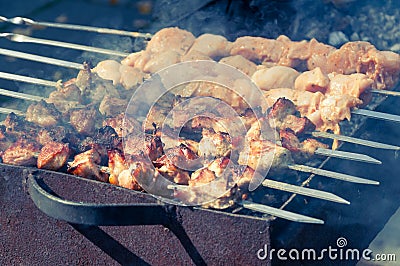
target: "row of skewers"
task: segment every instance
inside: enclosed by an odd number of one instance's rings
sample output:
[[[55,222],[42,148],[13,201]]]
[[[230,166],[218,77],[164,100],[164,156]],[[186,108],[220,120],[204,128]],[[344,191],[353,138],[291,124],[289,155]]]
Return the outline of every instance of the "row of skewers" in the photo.
[[[2,49],[1,53],[26,59],[80,69],[77,79],[63,83],[34,79],[2,72],[2,78],[56,87],[57,89],[47,98],[4,90],[0,93],[13,97],[38,102],[29,107],[26,113],[15,110],[4,122],[3,135],[7,138],[7,134],[15,138],[22,136],[32,136],[39,143],[45,144],[41,149],[26,139],[21,139],[15,144],[11,144],[3,153],[3,162],[14,164],[30,165],[35,161],[39,168],[58,170],[65,166],[71,154],[76,154],[67,171],[73,174],[89,177],[134,189],[141,189],[140,185],[135,181],[135,177],[127,166],[127,162],[133,158],[137,175],[145,175],[150,179],[154,179],[153,167],[157,168],[158,173],[173,180],[177,185],[170,188],[178,198],[185,189],[181,186],[194,186],[215,179],[217,173],[223,169],[229,159],[229,151],[232,147],[232,140],[225,134],[206,121],[195,121],[186,129],[200,136],[200,140],[187,139],[178,141],[179,145],[173,147],[161,142],[162,137],[156,127],[153,132],[149,132],[152,121],[144,126],[145,133],[149,134],[146,148],[128,152],[135,155],[130,158],[125,158],[120,140],[128,135],[141,133],[142,126],[139,121],[123,121],[123,110],[127,103],[123,99],[124,95],[108,81],[114,79],[99,71],[107,67],[98,66],[98,71],[92,71],[90,66]],[[371,142],[325,132],[315,132],[315,125],[305,117],[300,116],[293,102],[279,97],[268,114],[264,113],[265,123],[277,117],[281,128],[277,128],[280,144],[254,136],[254,127],[260,126],[259,121],[253,125],[249,122],[247,140],[251,143],[253,164],[249,164],[244,172],[251,176],[252,167],[257,168],[261,154],[256,153],[272,146],[277,151],[272,168],[278,172],[288,169],[313,173],[353,182],[368,184],[379,184],[374,181],[301,165],[297,162],[307,162],[313,155],[323,155],[356,160],[379,164],[379,161],[365,155],[328,150],[326,145],[309,136],[334,138],[370,146],[389,149],[398,149],[397,146]],[[211,206],[215,208],[225,208],[237,202],[248,208],[293,220],[321,223],[321,220],[296,214],[246,201],[247,194],[245,186],[249,181],[244,173],[233,192],[222,197]],[[268,178],[262,184],[266,186],[300,194],[343,203],[349,202],[330,193],[284,183]],[[195,158],[204,157],[214,158],[208,164],[193,172],[191,176],[175,166],[173,160],[189,162]],[[204,143],[212,143],[219,148],[217,154],[204,148]],[[153,166],[149,166],[140,158],[144,153],[152,159]],[[252,111],[247,110],[240,114],[251,122]],[[120,94],[120,101],[106,96]],[[383,118],[382,113],[367,113]],[[125,84],[132,84],[138,81],[126,80]],[[108,159],[108,167],[100,166]],[[102,121],[101,114],[110,117]],[[30,37],[18,38],[24,42]],[[26,23],[25,19],[19,18],[20,23]],[[58,123],[64,119],[68,125]],[[70,145],[63,143],[67,137]],[[399,120],[394,116],[390,116],[391,120]],[[69,43],[63,46],[74,48]],[[93,132],[97,132],[94,137],[89,137]],[[6,114],[12,111],[2,109]],[[197,126],[207,124],[208,128]],[[25,116],[25,120],[15,115]],[[16,35],[3,35],[8,38]],[[126,123],[131,125],[131,132]],[[374,90],[376,94],[382,90]],[[13,22],[4,18],[3,21]],[[49,44],[45,39],[42,43]],[[141,78],[147,78],[145,73]],[[98,52],[91,47],[91,51]]]

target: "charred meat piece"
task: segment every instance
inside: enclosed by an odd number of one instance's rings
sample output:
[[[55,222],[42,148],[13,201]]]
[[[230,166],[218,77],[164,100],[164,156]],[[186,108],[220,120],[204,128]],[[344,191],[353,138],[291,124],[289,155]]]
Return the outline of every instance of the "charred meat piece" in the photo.
[[[155,161],[158,158],[164,154],[163,145],[159,136],[154,135],[156,134],[148,135],[131,134],[125,139],[124,146],[124,150],[125,154],[128,154],[134,156],[140,155],[144,155],[148,156],[151,161]]]
[[[41,150],[37,160],[37,167],[41,169],[56,170],[54,171],[58,170],[63,167],[66,163],[70,153],[69,146],[68,144],[53,141],[46,144]]]
[[[148,160],[141,155],[136,156],[130,156],[126,161],[129,169],[122,171],[118,176],[118,185],[129,189],[138,190],[143,190],[138,181],[139,180],[141,184],[150,185],[156,181],[159,174],[150,163]]]
[[[284,173],[288,165],[294,162],[289,150],[283,147],[279,146],[272,142],[267,140],[250,140],[247,144],[242,152],[240,152],[238,161],[239,165],[248,166],[252,168],[257,172],[262,173],[267,173],[276,174],[280,174]]]
[[[36,124],[45,127],[53,126],[59,123],[61,119],[61,115],[62,115],[57,109],[54,104],[52,104],[46,103],[43,99],[42,101],[30,105],[27,110],[26,115],[26,121],[35,123]]]
[[[106,95],[103,99],[101,103],[100,102],[99,110],[101,114],[107,117],[112,117],[117,115],[121,113],[126,110],[128,103],[128,101],[123,99],[118,98],[109,96],[110,95]]]
[[[215,159],[219,157],[229,157],[232,149],[232,142],[229,134],[225,133],[210,131],[212,130],[203,129],[203,137],[199,143],[199,157],[210,158]]]
[[[3,125],[1,125],[0,128],[0,157],[2,156],[3,152],[9,148],[15,141],[10,135],[6,133],[6,127]]]
[[[328,145],[322,143],[310,138],[305,140],[301,143],[300,141],[292,130],[288,129],[284,130],[280,130],[280,135],[282,146],[290,151],[292,156],[295,161],[299,163],[303,163],[309,160],[314,154],[317,148],[328,148]]]
[[[36,134],[40,128],[39,126],[30,122],[28,122],[22,118],[13,113],[9,113],[3,123],[5,127],[5,132],[10,135],[16,138],[18,138],[22,137],[27,138],[31,136],[36,136]]]
[[[298,117],[300,116],[297,111],[294,103],[287,99],[283,98],[279,98],[274,104],[270,110],[267,116],[269,120],[274,122],[275,127],[278,129],[283,129],[283,130],[288,128],[292,130],[297,135],[315,130],[315,126],[308,118],[304,117]]]
[[[189,183],[192,191],[188,194],[177,192],[177,197],[185,197],[186,200],[196,200],[203,197],[208,194],[213,192],[220,195],[219,198],[202,206],[206,208],[224,209],[233,206],[236,202],[248,198],[248,184],[255,174],[255,171],[249,167],[245,167],[233,164],[227,157],[222,157],[213,161],[207,166],[196,171],[192,174]],[[209,183],[214,182],[211,188],[201,190],[201,186]],[[216,179],[224,175],[220,182]]]
[[[42,128],[38,131],[37,136],[37,140],[41,145],[45,145],[46,143],[54,141],[56,142],[60,142],[69,143],[75,145],[80,141],[80,140],[76,134],[76,132],[71,127],[67,126],[57,126],[53,127],[47,128]]]
[[[119,150],[109,150],[108,153],[108,160],[109,158],[108,165],[110,175],[109,178],[109,183],[116,185],[118,185],[118,177],[123,171],[128,170],[128,166],[125,160],[125,157],[123,153]]]
[[[197,159],[199,158],[197,154],[184,144],[180,144],[179,146],[169,149],[165,151],[165,154],[172,164],[183,169],[197,169],[197,168],[202,166],[198,160]]]
[[[177,184],[186,185],[188,184],[190,177],[189,172],[181,169],[176,166],[168,156],[164,154],[164,155],[157,159],[154,163],[156,167],[158,172],[163,176],[169,180]]]
[[[2,159],[3,163],[14,165],[27,166],[35,166],[37,161],[37,156],[40,152],[40,148],[38,144],[31,140],[20,138],[6,150],[4,152],[2,155]]]
[[[139,132],[141,131],[141,127],[140,123],[136,120],[130,117],[126,117],[124,113],[120,113],[114,117],[108,118],[103,121],[103,126],[110,126],[115,130],[119,137],[125,137],[125,136],[134,132]]]
[[[82,101],[81,91],[75,84],[76,79],[71,79],[63,84],[62,86],[57,86],[57,90],[50,93],[49,97],[46,101],[49,103],[53,103],[58,110],[63,113],[67,112],[71,109],[79,107],[81,105]]]
[[[108,151],[113,150],[123,150],[122,140],[117,134],[113,128],[109,126],[105,126],[97,130],[95,134],[91,137],[87,137],[79,144],[78,149],[82,152],[87,150],[94,149],[99,153],[102,159],[101,162],[107,163],[108,157]]]
[[[84,135],[88,135],[93,134],[94,131],[95,133],[95,127],[100,115],[99,114],[97,110],[93,107],[91,107],[87,109],[83,109],[71,110],[70,113],[70,123],[75,129],[78,133]]]
[[[294,88],[295,79],[299,76],[299,72],[292,68],[287,66],[273,66],[269,68],[262,68],[254,72],[251,78],[258,87],[263,90],[266,91],[277,88]]]
[[[79,154],[74,157],[74,161],[68,164],[69,166],[67,172],[74,175],[90,179],[98,180],[104,182],[108,182],[108,174],[102,171],[101,170],[99,165],[101,161],[101,156],[94,148],[83,153]]]

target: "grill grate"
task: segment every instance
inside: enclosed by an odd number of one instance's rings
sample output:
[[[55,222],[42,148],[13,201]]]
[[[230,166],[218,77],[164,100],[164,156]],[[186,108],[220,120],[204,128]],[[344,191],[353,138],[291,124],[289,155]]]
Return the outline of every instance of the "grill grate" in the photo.
[[[317,223],[323,223],[322,220],[309,217],[292,212],[284,211],[285,207],[290,203],[297,194],[301,194],[327,200],[343,203],[349,203],[349,202],[333,194],[318,190],[313,190],[306,188],[315,175],[323,175],[351,182],[377,185],[380,182],[355,177],[321,169],[329,159],[328,157],[318,168],[312,168],[308,166],[304,166],[294,165],[289,167],[295,170],[312,173],[300,186],[295,187],[277,183],[265,182],[265,186],[276,189],[293,193],[286,202],[278,208],[268,206],[244,201],[239,204],[243,207],[262,213],[300,222]],[[0,36],[8,39],[14,42],[23,42],[40,44],[75,49],[114,56],[124,57],[129,54],[90,46],[78,45],[66,42],[56,42],[51,40],[34,38],[20,34],[8,33],[1,33]],[[76,30],[93,31],[101,33],[109,33],[134,37],[151,38],[152,34],[143,34],[126,32],[115,30],[65,24],[40,22],[33,21],[29,19],[19,17],[8,19],[4,17],[0,17],[0,21],[12,23],[20,25],[36,25]],[[0,49],[1,54],[10,56],[78,70],[83,68],[83,65],[72,62],[15,51],[14,50]],[[360,139],[329,134],[315,133],[320,137],[330,138],[353,142],[375,148],[390,149],[400,150],[400,147],[386,144],[368,141]],[[1,78],[33,84],[54,87],[58,85],[58,82],[1,72],[0,75]],[[352,113],[397,122],[400,121],[399,117],[394,115],[358,109]],[[42,100],[42,97],[21,93],[14,92],[3,88],[0,92],[1,95],[32,101]],[[367,162],[380,163],[379,161],[365,155],[347,154],[348,158],[352,159],[356,156],[363,156]],[[0,112],[7,113],[11,111],[22,116],[24,111],[1,108]],[[389,96],[398,96],[398,92],[389,92]],[[373,93],[384,94],[379,91],[374,90]]]

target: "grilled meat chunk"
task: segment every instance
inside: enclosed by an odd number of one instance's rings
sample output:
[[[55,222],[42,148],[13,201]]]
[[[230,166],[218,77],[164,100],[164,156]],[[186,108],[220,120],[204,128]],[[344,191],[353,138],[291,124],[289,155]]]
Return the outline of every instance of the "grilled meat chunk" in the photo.
[[[328,145],[321,143],[314,139],[309,138],[301,142],[300,141],[292,130],[288,129],[280,130],[280,135],[282,146],[290,151],[293,158],[297,163],[303,163],[308,161],[314,154],[317,148],[328,148]]]
[[[297,135],[315,130],[315,125],[306,117],[298,117],[301,115],[297,112],[295,104],[287,99],[283,98],[279,98],[274,104],[270,110],[267,117],[268,117],[269,121],[273,121],[274,124],[277,129],[290,129]]]
[[[118,98],[109,96],[110,95],[106,95],[101,102],[99,108],[100,113],[105,116],[108,117],[112,117],[116,116],[126,110],[128,103],[128,101],[123,99]]]
[[[279,146],[272,142],[267,140],[251,140],[245,145],[245,149],[241,152],[240,151],[238,162],[241,165],[248,166],[252,168],[257,172],[261,173],[268,172],[272,174],[280,173],[280,174],[284,173],[287,169],[287,165],[293,163],[293,159],[289,150],[283,147]]]
[[[185,202],[203,203],[202,206],[207,208],[224,209],[233,206],[236,202],[248,198],[248,185],[250,181],[255,173],[250,167],[245,167],[234,165],[227,157],[221,157],[213,161],[205,167],[199,169],[192,174],[189,181],[190,191],[180,190],[175,191],[175,196],[180,199],[187,201]],[[204,188],[203,185],[210,184],[208,183],[213,182],[212,186]],[[204,202],[210,199],[213,200],[204,204]],[[214,200],[216,195],[219,195],[218,199]]]
[[[100,62],[99,62],[96,67],[92,69],[92,72],[95,73],[101,78],[105,80],[109,80],[113,82],[114,86],[115,85],[119,84],[121,76],[120,72],[119,71],[121,64],[118,62],[114,60],[105,60]]]
[[[124,144],[124,150],[125,154],[128,154],[133,156],[144,155],[149,157],[151,161],[155,161],[158,158],[164,154],[163,145],[159,136],[153,135],[147,135],[145,136],[136,134],[132,134],[126,137]]]
[[[43,147],[42,148],[39,154],[37,161],[37,167],[41,169],[56,170],[54,171],[58,170],[63,167],[66,163],[70,153],[69,146],[68,144],[53,141],[48,143]]]
[[[232,142],[230,137],[228,133],[215,132],[207,129],[203,129],[203,134],[202,132],[203,137],[199,143],[199,147],[198,152],[199,156],[208,159],[215,159],[219,157],[229,157],[232,149]]]
[[[3,125],[1,125],[0,128],[0,157],[2,156],[3,152],[9,148],[15,141],[10,135],[6,133],[6,127]]]
[[[124,137],[129,134],[136,132],[140,132],[141,131],[141,127],[140,123],[136,120],[132,118],[128,117],[125,116],[123,112],[117,115],[117,116],[105,119],[103,122],[103,126],[110,126],[115,130],[119,137]]]
[[[98,122],[100,116],[98,112],[94,107],[91,107],[87,109],[83,109],[71,110],[69,114],[70,123],[75,130],[80,134],[85,135],[89,135],[94,133],[92,132],[95,132],[96,123]]]
[[[13,144],[7,149],[6,149],[2,155],[2,159],[3,163],[14,165],[27,166],[35,166],[37,161],[37,155],[40,151],[40,146],[35,142],[31,140],[20,138]]]
[[[62,86],[58,86],[56,91],[51,92],[46,102],[54,104],[55,106],[60,112],[65,113],[71,109],[80,107],[82,102],[82,98],[80,89],[75,84],[76,79],[71,79],[63,84]]]
[[[154,164],[160,174],[169,180],[177,184],[186,185],[188,184],[190,177],[189,172],[181,169],[177,167],[177,165],[165,154],[164,154],[154,162]]]
[[[188,54],[189,54],[194,51],[200,52],[212,58],[218,58],[228,56],[230,52],[230,47],[231,43],[224,37],[219,35],[209,34],[203,34],[196,39],[190,48],[189,52],[188,50]]]
[[[199,158],[197,154],[184,144],[180,144],[179,146],[166,150],[165,149],[165,154],[172,164],[176,166],[185,170],[189,170],[196,169],[202,166],[200,161],[196,159],[198,159]]]
[[[109,178],[109,183],[116,185],[119,185],[118,181],[118,177],[123,171],[128,170],[128,166],[125,160],[125,157],[123,153],[119,150],[113,149],[115,150],[109,150],[108,153],[108,166],[110,175]]]
[[[61,119],[61,115],[62,115],[57,109],[54,104],[52,104],[46,103],[43,99],[42,101],[30,105],[27,110],[25,119],[29,122],[32,122],[38,125],[45,127],[53,126],[59,123]]]
[[[271,89],[280,88],[294,88],[295,80],[300,74],[294,69],[290,67],[284,66],[274,66],[270,68],[265,68],[255,71],[253,75],[251,76],[252,80],[256,83],[259,88],[266,91]]]
[[[222,58],[222,59],[218,62],[227,64],[236,68],[244,73],[249,76],[252,76],[257,69],[257,65],[256,64],[240,55],[233,55],[235,56],[230,56]]]
[[[99,165],[101,161],[101,157],[99,153],[94,149],[92,149],[85,152],[79,154],[74,157],[74,161],[68,164],[68,168],[67,172],[71,174],[90,179],[98,180],[104,182],[108,182],[108,174],[102,171],[101,170]]]

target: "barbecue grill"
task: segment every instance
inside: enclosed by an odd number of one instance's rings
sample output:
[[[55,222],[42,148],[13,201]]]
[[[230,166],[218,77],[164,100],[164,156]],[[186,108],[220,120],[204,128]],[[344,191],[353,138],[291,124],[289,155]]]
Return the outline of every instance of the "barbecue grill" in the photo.
[[[36,248],[43,245],[40,253],[31,257],[31,262],[42,263],[46,260],[79,263],[108,263],[112,259],[122,264],[170,264],[177,261],[197,264],[234,262],[258,264],[260,261],[255,254],[261,248],[270,244],[270,238],[276,247],[324,247],[333,244],[341,234],[350,235],[352,242],[360,241],[359,247],[365,247],[374,234],[370,233],[366,238],[360,236],[368,230],[363,226],[355,235],[353,225],[360,223],[359,217],[363,217],[367,212],[371,220],[367,226],[370,231],[378,230],[397,206],[395,201],[384,206],[388,213],[374,216],[366,206],[373,203],[379,208],[383,191],[389,197],[398,193],[398,188],[392,185],[396,174],[396,157],[392,151],[373,149],[369,147],[351,145],[346,143],[341,148],[355,152],[369,154],[383,161],[383,165],[367,165],[360,163],[329,159],[320,164],[320,168],[331,170],[346,169],[346,173],[369,178],[381,182],[379,187],[352,184],[340,181],[319,179],[304,175],[301,181],[301,185],[337,193],[350,201],[352,206],[347,206],[303,197],[270,189],[264,189],[266,194],[278,195],[279,200],[269,202],[273,207],[312,217],[317,217],[325,221],[326,226],[303,226],[282,220],[260,213],[237,209],[227,211],[216,211],[199,208],[178,207],[160,202],[148,195],[64,174],[34,169],[1,165],[4,179],[2,186],[5,195],[2,204],[7,213],[2,219],[1,225],[6,228],[6,243],[11,243],[15,237],[30,234],[41,244],[33,244]],[[349,127],[347,134],[375,140],[382,143],[396,143],[397,128],[388,122],[368,121],[357,121],[357,127]],[[5,261],[26,263],[30,261],[25,254],[10,255],[10,249],[19,249],[15,246],[8,244],[5,248]],[[377,110],[395,114],[396,110],[385,109],[397,100],[393,97],[380,104]],[[393,134],[384,136],[375,129],[387,127]],[[80,254],[77,258],[60,259],[60,254]],[[66,243],[63,251],[50,249],[54,245],[59,247],[58,243]],[[370,174],[376,171],[384,174],[385,180]],[[330,231],[329,235],[316,239],[312,236],[319,232],[323,235]],[[27,245],[22,250],[29,252],[31,247]],[[160,254],[170,254],[170,256],[160,258]],[[106,58],[124,54],[114,53]],[[79,68],[79,64],[67,66]],[[159,247],[155,247],[155,243],[162,243]],[[55,83],[44,84],[54,87]],[[34,204],[44,213],[37,211]],[[36,228],[41,222],[44,227]],[[11,39],[17,35],[7,35]],[[59,237],[50,236],[52,232]],[[46,215],[62,221],[46,217]],[[19,179],[11,178],[18,175]]]

